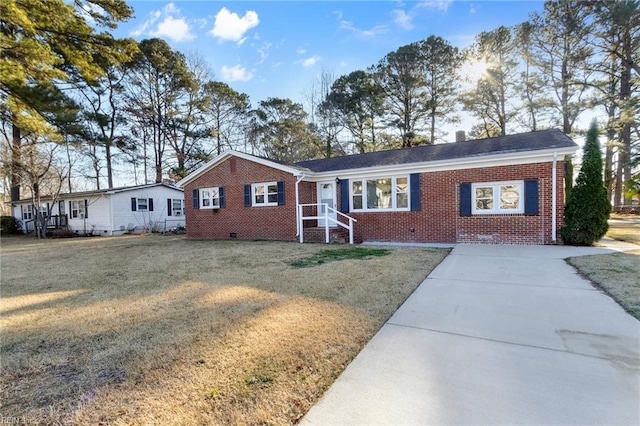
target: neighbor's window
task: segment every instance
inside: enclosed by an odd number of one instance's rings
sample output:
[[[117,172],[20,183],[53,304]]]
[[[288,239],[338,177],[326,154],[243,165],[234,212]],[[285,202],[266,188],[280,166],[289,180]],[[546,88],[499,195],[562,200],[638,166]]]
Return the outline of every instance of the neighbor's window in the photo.
[[[137,207],[136,210],[144,212],[149,210],[149,206],[148,199],[146,198],[138,198],[136,199],[137,203]]]
[[[522,213],[524,209],[523,201],[522,197],[523,193],[523,181],[513,181],[511,182],[502,182],[480,183],[472,184],[472,212],[475,214],[516,213]]]
[[[220,194],[219,187],[213,187],[211,188],[205,188],[200,190],[200,208],[205,209],[214,209],[220,207]]]
[[[388,177],[358,180],[351,180],[351,210],[409,210],[409,181],[407,176],[400,176],[398,177]]]
[[[172,216],[183,216],[184,214],[184,200],[178,199],[172,199],[172,205],[171,203],[172,212]]]
[[[30,205],[23,205],[22,208],[22,219],[25,220],[31,220],[32,218],[32,205],[28,204]]]
[[[268,183],[264,183],[252,184],[252,206],[278,206],[278,190],[276,182],[270,182]]]
[[[71,207],[71,218],[84,218],[86,214],[85,209],[85,201],[83,200],[76,200],[74,201],[70,201]]]

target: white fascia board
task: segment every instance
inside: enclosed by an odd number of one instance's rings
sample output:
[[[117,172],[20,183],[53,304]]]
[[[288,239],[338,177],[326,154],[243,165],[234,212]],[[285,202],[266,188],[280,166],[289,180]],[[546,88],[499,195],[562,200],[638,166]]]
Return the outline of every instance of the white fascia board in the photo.
[[[181,188],[207,171],[213,168],[228,158],[233,156],[257,163],[268,167],[284,171],[295,176],[299,176],[304,173],[305,174],[311,173],[295,168],[284,165],[248,154],[232,150],[228,150],[217,156],[202,166],[177,183],[176,185]]]
[[[488,156],[469,157],[460,159],[424,162],[353,169],[348,169],[325,172],[318,172],[304,180],[316,181],[340,178],[360,177],[433,172],[483,168],[537,163],[544,162],[552,162],[554,153],[559,156],[574,155],[578,147],[563,148],[493,155]]]

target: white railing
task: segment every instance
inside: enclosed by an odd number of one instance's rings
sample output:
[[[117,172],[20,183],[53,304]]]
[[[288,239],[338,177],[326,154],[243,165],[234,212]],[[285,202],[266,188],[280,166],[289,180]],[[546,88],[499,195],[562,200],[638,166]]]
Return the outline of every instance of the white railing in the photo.
[[[305,220],[324,220],[325,236],[325,242],[329,244],[330,240],[329,234],[330,222],[349,230],[349,243],[354,244],[353,232],[354,224],[357,220],[331,207],[326,203],[317,203],[315,204],[298,204],[298,214],[299,222],[298,224],[300,243],[304,243],[304,231],[303,224]],[[316,211],[323,211],[324,214],[320,213],[313,216],[304,216],[304,207],[317,207]],[[338,220],[338,216],[348,220],[348,224]],[[336,218],[329,214],[330,212],[336,214]]]

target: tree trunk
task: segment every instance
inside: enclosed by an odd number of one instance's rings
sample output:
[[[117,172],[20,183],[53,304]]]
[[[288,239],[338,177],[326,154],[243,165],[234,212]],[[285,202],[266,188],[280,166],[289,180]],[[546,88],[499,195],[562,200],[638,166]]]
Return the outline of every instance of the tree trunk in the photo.
[[[20,176],[21,162],[21,133],[20,128],[13,124],[12,129],[11,159],[10,181],[11,191],[11,201],[15,202],[20,200],[20,190],[21,180]]]

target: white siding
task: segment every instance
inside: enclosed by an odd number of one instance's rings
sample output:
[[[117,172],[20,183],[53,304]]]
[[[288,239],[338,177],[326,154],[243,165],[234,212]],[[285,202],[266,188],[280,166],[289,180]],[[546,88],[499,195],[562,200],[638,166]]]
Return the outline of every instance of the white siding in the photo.
[[[184,226],[184,216],[176,217],[168,216],[167,211],[167,199],[184,199],[182,191],[161,186],[155,186],[157,187],[145,188],[121,192],[113,195],[113,230],[115,233],[153,231],[162,232],[165,228],[165,224],[168,229],[174,228],[179,225]],[[153,211],[132,211],[131,198],[140,198],[153,199]]]
[[[67,215],[69,228],[73,232],[80,234],[85,234],[105,236],[123,234],[129,232],[161,232],[185,225],[184,215],[178,216],[168,215],[168,199],[177,199],[184,200],[183,191],[165,186],[160,185],[150,187],[119,191],[111,194],[104,192],[98,194],[72,195],[63,195],[61,200],[64,204],[63,214]],[[153,211],[132,211],[131,198],[140,198],[153,199]],[[87,218],[72,217],[70,201],[77,201],[83,203],[87,200]],[[22,205],[31,204],[28,202],[16,204],[13,208],[13,216],[23,223],[23,232],[28,226],[28,232],[33,230],[33,222],[26,226],[22,216]],[[59,201],[51,207],[51,215],[59,215]]]
[[[71,231],[79,234],[100,235],[111,235],[111,229],[110,225],[111,221],[110,208],[110,196],[105,194],[100,195],[95,195],[62,199],[65,203],[65,213],[68,217],[68,224]],[[85,199],[87,202],[87,218],[78,217],[73,219],[71,210],[70,201],[76,201],[83,203]]]

